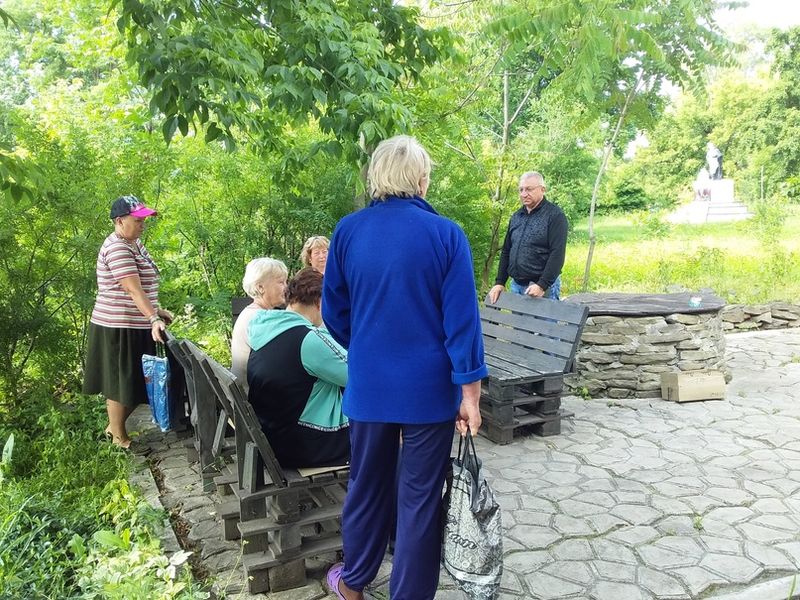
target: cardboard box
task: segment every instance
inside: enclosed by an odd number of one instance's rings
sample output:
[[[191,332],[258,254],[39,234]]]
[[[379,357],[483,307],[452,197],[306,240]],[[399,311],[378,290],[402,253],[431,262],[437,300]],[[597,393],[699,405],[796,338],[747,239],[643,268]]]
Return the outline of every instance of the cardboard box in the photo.
[[[713,370],[702,370],[698,371],[674,372],[661,374],[661,390],[663,399],[678,402],[718,399],[723,399],[725,395],[725,380],[722,372]]]

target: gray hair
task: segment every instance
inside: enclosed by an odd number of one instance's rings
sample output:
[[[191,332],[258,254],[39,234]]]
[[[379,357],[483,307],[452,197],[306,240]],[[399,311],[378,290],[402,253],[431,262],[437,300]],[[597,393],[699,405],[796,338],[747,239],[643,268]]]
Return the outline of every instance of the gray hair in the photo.
[[[242,282],[242,286],[245,293],[252,298],[256,298],[260,295],[257,288],[259,284],[269,277],[284,277],[288,275],[288,269],[282,261],[268,257],[260,257],[252,260],[247,264]]]
[[[312,236],[305,241],[300,254],[300,260],[304,267],[310,267],[311,252],[313,249],[318,247],[328,249],[330,245],[329,239],[324,236]]]
[[[428,153],[415,138],[404,135],[398,135],[381,142],[372,154],[368,170],[369,193],[372,198],[384,200],[389,196],[410,197],[420,195],[421,191],[420,183],[423,178],[429,178],[432,166],[432,162]]]
[[[541,185],[545,188],[547,187],[544,178],[542,174],[536,171],[529,171],[524,173],[520,177],[519,182],[520,184],[525,180],[529,178],[534,178],[538,180],[540,185]]]

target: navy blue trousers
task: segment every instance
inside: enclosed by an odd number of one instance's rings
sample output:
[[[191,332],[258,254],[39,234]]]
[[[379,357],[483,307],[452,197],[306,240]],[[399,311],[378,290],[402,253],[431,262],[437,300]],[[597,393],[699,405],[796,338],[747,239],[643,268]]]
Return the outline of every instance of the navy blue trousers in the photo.
[[[441,553],[441,501],[446,468],[448,463],[454,431],[454,419],[443,423],[420,425],[374,423],[350,421],[351,451],[350,479],[343,511],[344,582],[353,589],[360,591],[375,578],[382,561],[392,527],[396,488],[397,527],[390,588],[391,600],[433,600],[438,585]],[[403,442],[402,454],[398,453],[401,431]]]

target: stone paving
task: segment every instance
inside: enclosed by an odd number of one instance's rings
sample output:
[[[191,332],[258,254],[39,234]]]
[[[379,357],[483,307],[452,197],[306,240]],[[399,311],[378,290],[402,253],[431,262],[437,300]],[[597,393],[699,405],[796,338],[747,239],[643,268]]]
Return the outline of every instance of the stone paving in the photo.
[[[788,599],[794,576],[800,569],[800,330],[735,334],[727,337],[727,356],[733,375],[725,400],[677,404],[655,399],[620,400],[565,398],[565,408],[576,416],[563,422],[561,435],[547,438],[522,437],[503,447],[479,437],[477,449],[502,508],[505,532],[505,570],[500,598],[623,600],[722,598],[745,600]],[[240,552],[237,542],[222,542],[215,512],[215,494],[202,494],[196,469],[188,465],[175,435],[146,431],[141,439],[153,447],[150,460],[164,478],[163,505],[178,512],[191,528],[189,535],[205,567],[228,585],[229,597],[250,597],[231,593],[243,580],[237,565]],[[308,587],[267,596],[274,599],[309,600],[326,596],[322,583],[325,563],[317,562]],[[387,559],[371,592],[375,598],[388,598],[389,563]],[[443,571],[437,600],[464,598]]]

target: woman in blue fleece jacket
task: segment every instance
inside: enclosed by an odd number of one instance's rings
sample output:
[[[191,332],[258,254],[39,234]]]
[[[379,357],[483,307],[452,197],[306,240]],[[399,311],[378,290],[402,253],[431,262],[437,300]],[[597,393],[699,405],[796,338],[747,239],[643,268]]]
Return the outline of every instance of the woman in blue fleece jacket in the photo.
[[[325,273],[322,308],[324,322],[335,339],[348,350],[348,383],[344,396],[344,412],[350,418],[351,476],[343,514],[344,564],[334,565],[328,573],[328,584],[340,599],[361,600],[364,587],[375,578],[386,548],[392,520],[395,474],[397,478],[397,531],[390,588],[392,600],[433,600],[439,577],[441,493],[455,426],[464,436],[468,428],[476,435],[481,423],[479,404],[481,379],[487,376],[470,248],[462,229],[437,213],[425,200],[432,163],[425,149],[412,137],[398,136],[380,143],[371,158],[368,175],[372,203],[366,208],[342,219],[333,234]],[[402,433],[402,457],[397,455]]]

